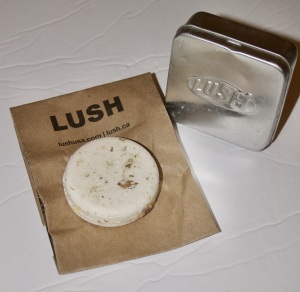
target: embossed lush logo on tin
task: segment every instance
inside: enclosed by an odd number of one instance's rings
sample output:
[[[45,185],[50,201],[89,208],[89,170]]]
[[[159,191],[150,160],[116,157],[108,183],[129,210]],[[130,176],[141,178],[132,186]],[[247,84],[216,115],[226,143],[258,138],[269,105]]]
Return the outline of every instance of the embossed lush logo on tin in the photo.
[[[211,103],[217,106],[233,111],[241,113],[251,113],[255,111],[256,107],[254,102],[252,98],[252,94],[244,92],[238,88],[224,81],[213,78],[203,77],[190,77],[187,81],[187,86],[193,93]]]

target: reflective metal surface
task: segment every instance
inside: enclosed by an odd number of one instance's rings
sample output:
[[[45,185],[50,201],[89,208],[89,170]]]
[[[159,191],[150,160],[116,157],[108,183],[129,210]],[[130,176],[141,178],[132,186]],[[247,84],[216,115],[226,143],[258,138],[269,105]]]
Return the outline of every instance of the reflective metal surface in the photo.
[[[261,151],[271,143],[279,120],[297,56],[297,49],[291,42],[276,36],[204,12],[200,12],[191,17],[187,24],[179,28],[174,38],[169,71],[166,99],[167,108],[172,118],[178,122],[226,141],[254,151]]]

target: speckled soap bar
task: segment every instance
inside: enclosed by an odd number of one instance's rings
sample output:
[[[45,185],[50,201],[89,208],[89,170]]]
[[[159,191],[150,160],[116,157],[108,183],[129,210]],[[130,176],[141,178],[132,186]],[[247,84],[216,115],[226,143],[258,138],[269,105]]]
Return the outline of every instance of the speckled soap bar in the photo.
[[[121,226],[132,222],[146,215],[152,208],[157,197],[159,188],[159,171],[156,162],[150,153],[141,145],[131,140],[117,137],[106,137],[89,142],[78,149],[71,157],[66,167],[63,179],[64,189],[67,201],[75,213],[83,219],[93,224],[108,227]]]

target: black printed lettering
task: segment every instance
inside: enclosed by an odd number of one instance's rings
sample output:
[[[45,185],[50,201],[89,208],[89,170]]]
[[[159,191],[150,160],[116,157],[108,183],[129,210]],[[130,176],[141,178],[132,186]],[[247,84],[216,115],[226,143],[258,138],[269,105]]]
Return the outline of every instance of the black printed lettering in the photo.
[[[91,122],[97,122],[103,119],[106,111],[108,117],[118,112],[122,112],[124,109],[119,96],[113,97],[113,103],[108,100],[104,100],[103,103],[105,110],[101,110],[101,106],[98,104],[93,104],[89,106],[84,110],[77,110],[74,114],[74,112],[65,113],[63,117],[59,117],[59,123],[56,116],[50,116],[50,118],[54,131],[66,130],[70,127],[75,128],[79,128],[85,125],[86,121]],[[121,129],[116,129],[117,132]]]
[[[121,102],[119,96],[115,96],[117,97],[114,97],[114,103],[109,103],[109,101],[107,100],[103,101],[103,103],[104,105],[108,116],[113,115],[113,113],[112,108],[116,107],[119,113],[120,112],[124,110]]]
[[[97,104],[93,104],[87,108],[86,113],[90,116],[94,116],[87,119],[91,122],[96,122],[102,119],[104,115],[103,111],[99,109],[100,107],[101,106]]]
[[[76,123],[73,118],[72,113],[66,113],[67,120],[70,126],[74,128],[78,128],[83,126],[85,124],[85,120],[82,110],[78,110],[77,112],[76,110],[77,116],[77,118],[78,122]]]
[[[50,116],[50,118],[54,131],[57,131],[64,130],[68,129],[68,126],[66,125],[62,125],[64,126],[59,125],[57,120],[56,116]]]

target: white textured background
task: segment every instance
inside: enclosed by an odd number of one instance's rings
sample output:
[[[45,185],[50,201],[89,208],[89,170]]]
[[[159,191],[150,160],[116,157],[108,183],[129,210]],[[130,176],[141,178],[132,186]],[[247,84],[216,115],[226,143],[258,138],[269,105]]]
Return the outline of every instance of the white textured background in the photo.
[[[191,15],[199,11],[206,11],[243,22],[289,38],[299,46],[300,40],[300,0],[259,0],[199,1],[184,0],[152,1],[146,0],[83,1],[0,0],[0,234],[0,291],[206,291],[238,292],[269,291],[300,291],[300,105],[298,100],[300,89],[300,70],[297,64],[278,137],[271,146],[262,152],[252,152],[220,141],[179,125],[179,134],[209,203],[222,230],[219,234],[176,250],[128,262],[63,276],[58,275],[52,257],[52,251],[45,228],[42,226],[21,155],[9,111],[10,107],[149,72],[155,73],[163,91],[165,93],[172,39],[178,27],[186,22]]]

